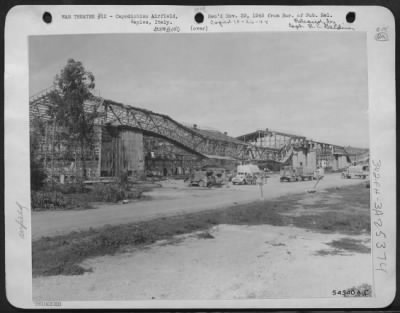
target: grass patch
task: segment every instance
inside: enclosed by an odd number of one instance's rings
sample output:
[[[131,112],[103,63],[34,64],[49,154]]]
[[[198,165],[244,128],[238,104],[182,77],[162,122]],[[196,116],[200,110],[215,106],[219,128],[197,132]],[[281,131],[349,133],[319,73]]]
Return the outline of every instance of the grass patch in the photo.
[[[31,204],[32,210],[36,211],[55,210],[80,210],[93,209],[94,207],[86,200],[84,195],[78,194],[64,194],[58,191],[31,191]]]
[[[103,184],[99,183],[91,188],[86,188],[81,184],[68,184],[64,185],[58,184],[52,189],[49,188],[38,191],[31,191],[31,206],[34,211],[57,210],[77,210],[96,209],[91,203],[96,202],[115,203],[119,201],[125,200],[140,199],[144,191],[151,190],[152,187],[136,185],[123,188],[117,184]]]
[[[203,232],[202,232],[198,234],[197,233],[197,238],[202,239],[212,239],[216,238],[214,236],[209,233],[211,232],[205,231]]]
[[[215,225],[222,224],[245,225],[257,225],[268,224],[278,226],[291,225],[323,232],[342,232],[348,234],[359,234],[370,229],[369,206],[369,190],[361,185],[345,188],[328,190],[327,195],[334,193],[341,195],[341,202],[333,205],[335,210],[316,215],[295,217],[279,214],[283,212],[288,212],[309,194],[301,194],[283,197],[272,200],[241,205],[237,205],[229,208],[199,212],[135,223],[104,227],[82,231],[54,237],[45,237],[33,242],[32,260],[33,264],[33,276],[68,275],[79,275],[91,269],[84,269],[79,265],[86,259],[106,255],[112,255],[119,252],[128,247],[143,247],[159,240],[171,239],[175,236],[195,232],[203,232],[203,238],[210,238],[207,234],[209,229]],[[350,213],[347,209],[349,205],[360,207],[360,214]],[[353,242],[338,243],[340,247],[355,248]],[[320,194],[321,204],[324,199],[324,194]],[[318,204],[313,202],[313,206]]]
[[[350,238],[342,238],[342,239],[332,241],[332,242],[328,243],[329,246],[331,246],[336,249],[354,252],[361,253],[370,253],[371,249],[363,244],[361,240],[358,240]]]
[[[304,209],[310,208],[313,209],[327,207],[327,212],[320,213],[313,215],[303,215],[296,217],[290,217],[293,225],[317,231],[326,232],[339,232],[351,235],[356,235],[365,232],[370,232],[370,194],[369,189],[366,189],[363,184],[360,184],[338,189],[334,188],[328,189],[326,193],[321,193],[313,204],[303,205]],[[331,195],[337,195],[339,201],[327,204],[326,199]],[[356,214],[354,213],[356,209]]]
[[[93,201],[106,202],[117,202],[122,200],[133,199],[137,199],[141,197],[142,191],[138,189],[140,188],[123,187],[118,184],[114,183],[115,184],[96,184],[90,192],[89,194]]]
[[[292,224],[298,227],[310,229],[315,231],[326,232],[339,232],[347,234],[360,234],[365,231],[370,232],[370,220],[369,211],[362,214],[354,215],[356,214],[346,214],[345,212],[341,213],[336,211],[334,212],[330,211],[316,215],[305,215],[293,218],[292,219]]]
[[[323,249],[315,252],[314,255],[319,256],[337,256],[335,255],[345,256],[352,255],[349,253],[347,253],[342,250],[338,249]]]

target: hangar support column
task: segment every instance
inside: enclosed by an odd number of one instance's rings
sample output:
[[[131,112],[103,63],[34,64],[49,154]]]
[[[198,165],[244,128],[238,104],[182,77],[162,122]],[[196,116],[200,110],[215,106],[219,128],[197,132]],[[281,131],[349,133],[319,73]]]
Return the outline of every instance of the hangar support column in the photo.
[[[143,134],[140,132],[127,129],[123,129],[112,127],[104,127],[102,134],[101,163],[101,176],[118,176],[126,172],[128,175],[137,177],[144,174],[144,153]]]

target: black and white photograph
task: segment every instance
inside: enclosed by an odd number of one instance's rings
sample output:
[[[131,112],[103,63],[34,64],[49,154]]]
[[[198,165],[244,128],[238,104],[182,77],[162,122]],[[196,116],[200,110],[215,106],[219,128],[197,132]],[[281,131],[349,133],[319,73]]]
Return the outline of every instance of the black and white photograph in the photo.
[[[125,33],[40,34],[28,36],[30,204],[32,300],[37,303],[76,301],[102,301],[221,300],[374,298],[375,290],[372,234],[378,231],[370,219],[377,215],[376,199],[371,203],[381,162],[371,158],[371,110],[369,89],[367,31],[248,31],[244,32],[183,33]]]

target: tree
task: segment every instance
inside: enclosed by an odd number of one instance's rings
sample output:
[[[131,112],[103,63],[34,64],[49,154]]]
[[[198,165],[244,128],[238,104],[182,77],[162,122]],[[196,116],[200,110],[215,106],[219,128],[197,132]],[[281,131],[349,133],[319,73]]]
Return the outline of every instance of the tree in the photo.
[[[94,106],[90,109],[84,104],[93,97],[92,92],[95,86],[95,79],[93,74],[85,69],[82,63],[73,59],[69,59],[66,65],[54,79],[55,90],[50,95],[52,105],[49,109],[49,115],[54,119],[53,132],[58,127],[64,128],[69,136],[69,142],[72,146],[79,145],[80,157],[82,163],[83,177],[86,178],[86,162],[85,147],[91,147],[94,136],[94,123],[97,116],[96,108]]]
[[[40,151],[40,140],[43,136],[45,131],[45,127],[43,122],[37,118],[33,118],[30,122],[31,126],[30,135],[30,157],[31,179],[31,189],[35,191],[41,189],[44,185],[47,177],[46,172],[41,159]]]

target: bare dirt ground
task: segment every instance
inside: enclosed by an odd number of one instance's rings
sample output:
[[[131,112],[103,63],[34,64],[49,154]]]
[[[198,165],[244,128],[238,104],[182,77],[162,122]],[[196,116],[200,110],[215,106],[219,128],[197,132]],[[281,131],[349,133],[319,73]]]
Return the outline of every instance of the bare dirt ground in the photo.
[[[93,268],[93,272],[78,276],[57,276],[34,278],[33,283],[33,295],[35,299],[52,300],[95,300],[174,299],[207,299],[274,298],[333,297],[332,292],[371,283],[371,268],[370,253],[361,253],[354,250],[332,247],[332,242],[343,240],[352,240],[357,242],[368,251],[370,244],[368,234],[353,236],[338,234],[323,234],[295,227],[264,225],[251,226],[237,225],[219,225],[212,228],[207,236],[200,238],[197,234],[193,234],[176,237],[174,242],[158,242],[144,249],[136,250],[112,256],[104,256],[85,261],[82,265]]]
[[[332,175],[318,192],[313,194],[306,194],[307,184],[269,184],[270,190],[283,186],[303,192],[263,202],[244,197],[248,193],[258,197],[255,186],[236,186],[232,188],[205,190],[191,189],[189,194],[192,202],[196,195],[215,195],[220,191],[224,198],[229,194],[233,198],[249,199],[251,203],[233,206],[229,205],[224,209],[193,212],[188,210],[182,215],[149,220],[135,224],[123,224],[70,234],[64,236],[44,238],[34,241],[33,268],[37,273],[33,279],[33,296],[35,300],[82,300],[199,299],[239,299],[325,297],[339,297],[332,294],[334,290],[371,288],[372,278],[370,243],[369,190],[362,185],[360,180],[342,180]],[[169,182],[170,186],[152,192],[155,201],[171,202],[165,198],[180,199],[186,189],[182,187],[174,188],[177,182]],[[75,273],[57,274],[58,267],[76,269],[75,260],[79,260],[78,267],[90,270]],[[157,233],[162,240],[152,241],[151,237]],[[135,244],[138,238],[143,244]],[[337,188],[326,189],[326,185]],[[78,254],[85,257],[77,258]]]
[[[216,209],[233,205],[252,202],[260,198],[260,192],[258,186],[251,185],[237,186],[229,185],[228,187],[212,188],[186,187],[182,180],[171,180],[162,182],[163,187],[145,193],[145,200],[134,201],[127,204],[99,204],[97,210],[63,211],[45,211],[32,213],[32,237],[34,241],[43,236],[52,236],[64,234],[74,231],[111,225],[115,225],[129,223],[161,217],[205,210]],[[264,199],[271,199],[288,194],[303,193],[312,188],[316,181],[284,183],[279,183],[279,176],[272,176],[264,187]],[[338,187],[359,184],[360,180],[341,179],[339,174],[331,174],[325,176],[317,186],[318,190],[334,187]]]

